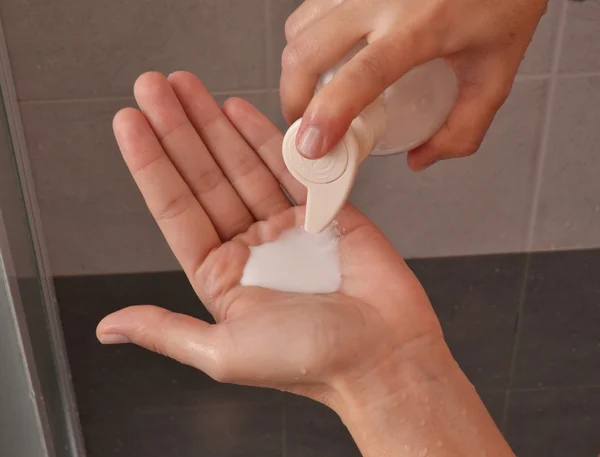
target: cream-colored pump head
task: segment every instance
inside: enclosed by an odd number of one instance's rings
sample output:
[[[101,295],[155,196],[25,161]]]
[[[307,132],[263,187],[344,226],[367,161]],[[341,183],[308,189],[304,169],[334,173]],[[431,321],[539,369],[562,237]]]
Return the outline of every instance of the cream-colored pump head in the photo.
[[[322,158],[315,160],[305,159],[298,151],[296,147],[296,139],[301,120],[296,121],[288,130],[283,141],[283,156],[285,164],[293,176],[308,189],[304,229],[310,233],[318,233],[325,229],[333,220],[348,198],[356,177],[359,165],[369,154],[385,129],[386,116],[381,101],[376,101],[364,111],[353,121],[349,130],[340,142]]]

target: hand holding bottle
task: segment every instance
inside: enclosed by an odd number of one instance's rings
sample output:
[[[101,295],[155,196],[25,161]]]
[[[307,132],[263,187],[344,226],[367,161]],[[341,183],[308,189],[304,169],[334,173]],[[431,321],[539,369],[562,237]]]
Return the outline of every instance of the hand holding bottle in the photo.
[[[413,68],[439,57],[444,58],[457,75],[459,86],[458,99],[445,125],[426,143],[409,152],[408,163],[413,170],[420,170],[442,159],[467,156],[476,152],[496,113],[508,96],[515,76],[538,23],[547,6],[547,0],[394,0],[306,0],[286,22],[287,45],[282,57],[281,97],[284,113],[289,123],[303,117],[297,138],[298,149],[307,158],[321,158],[341,139],[360,112],[382,94],[384,90]],[[314,96],[314,90],[321,75],[334,66],[363,39],[369,43],[342,68],[333,80]]]

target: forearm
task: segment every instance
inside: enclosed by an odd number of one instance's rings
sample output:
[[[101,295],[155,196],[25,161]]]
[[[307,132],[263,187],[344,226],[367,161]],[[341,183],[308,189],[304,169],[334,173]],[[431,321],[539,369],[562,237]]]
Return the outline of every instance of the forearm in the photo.
[[[451,357],[448,349],[440,348],[434,355],[426,354],[428,361],[426,365],[420,360],[389,361],[357,383],[339,385],[339,402],[334,407],[350,431],[364,457],[463,457],[467,456],[482,457],[515,457],[473,387]]]

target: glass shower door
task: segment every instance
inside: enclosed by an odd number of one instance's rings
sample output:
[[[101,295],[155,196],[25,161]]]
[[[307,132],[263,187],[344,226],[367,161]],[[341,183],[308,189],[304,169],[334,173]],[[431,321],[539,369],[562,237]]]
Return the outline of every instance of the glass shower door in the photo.
[[[0,27],[0,138],[0,456],[13,457],[78,457],[84,454],[58,313],[54,296],[51,276],[44,264],[44,248],[36,218],[37,211],[22,134],[17,102],[15,97]]]

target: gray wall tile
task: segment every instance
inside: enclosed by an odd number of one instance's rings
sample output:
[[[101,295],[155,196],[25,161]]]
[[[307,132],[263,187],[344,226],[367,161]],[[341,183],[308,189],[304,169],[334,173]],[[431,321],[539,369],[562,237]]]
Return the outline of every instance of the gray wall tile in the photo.
[[[518,457],[538,457],[542,456],[555,457],[561,456],[578,457],[597,456],[600,448],[600,393],[600,388],[553,389],[511,393],[508,421],[507,439]]]
[[[561,72],[571,73],[582,72],[600,72],[600,0],[587,0],[585,1],[569,1],[568,3],[566,23],[565,27],[560,65]]]
[[[146,70],[170,71],[187,69],[199,75],[211,91],[222,91],[264,88],[266,83],[266,61],[264,0],[183,0],[175,2],[124,1],[90,2],[71,0],[46,1],[42,0],[21,1],[11,0],[0,0],[0,5],[19,97],[23,100],[123,96],[129,95],[134,81],[139,74]]]
[[[101,274],[157,271],[178,269],[178,266],[150,215],[122,159],[112,133],[112,117],[123,106],[136,106],[133,100],[118,101],[30,103],[22,103],[22,112],[52,269],[55,275]],[[245,95],[244,97],[265,113],[270,114],[270,93]],[[219,95],[216,101],[223,102],[228,96]]]
[[[301,4],[301,0],[208,0],[179,2],[175,7],[168,2],[113,2],[93,4],[64,0],[56,2],[0,0],[0,5],[19,94],[21,100],[129,97],[135,78],[146,69],[171,70],[187,68],[198,74],[211,90],[219,92],[218,101],[224,101],[226,93],[241,91],[283,131],[287,127],[280,110],[278,87],[281,52],[285,45],[284,24],[288,16]],[[423,257],[525,250],[525,234],[530,209],[531,187],[546,94],[546,81],[518,81],[508,102],[500,112],[479,153],[473,158],[439,164],[423,174],[413,174],[405,167],[403,156],[369,160],[363,165],[352,200],[380,225],[407,257]],[[24,118],[54,267],[58,274],[147,271],[177,268],[123,165],[109,128],[112,115],[122,103],[107,100],[84,103],[24,103]],[[550,142],[534,242],[534,249],[598,246],[600,242],[592,229],[600,215],[593,193],[599,190],[590,171],[596,140],[596,80],[561,80]],[[596,21],[600,21],[600,0],[569,2],[561,69],[565,71],[600,71]],[[564,0],[552,0],[519,72],[527,76],[549,73]],[[561,155],[557,150],[576,151]]]
[[[113,102],[23,104],[22,110],[33,171],[52,270],[55,275],[95,274],[176,269],[177,264],[172,257],[156,225],[146,209],[142,199],[126,168],[112,134],[112,118],[117,110],[134,102]]]
[[[510,388],[571,387],[582,385],[600,385],[600,342],[598,329],[600,325],[600,288],[598,281],[600,274],[600,250],[586,250],[582,251],[533,254],[530,259],[526,293],[521,309]]]
[[[280,100],[280,95],[278,91],[274,91],[269,94],[269,117],[274,124],[284,133],[285,133],[289,126],[283,117]]]
[[[352,198],[353,202],[379,225],[400,251],[407,257],[423,257],[518,251],[523,250],[530,203],[531,185],[547,91],[547,81],[521,81],[516,83],[509,99],[498,115],[480,151],[471,158],[443,162],[420,174],[413,173],[406,168],[404,155],[384,158],[370,158],[361,167]]]
[[[597,173],[600,168],[600,85],[600,77],[559,78],[553,110],[548,150],[544,168],[533,241],[533,249],[540,250],[600,247],[600,180]]]
[[[550,73],[553,54],[555,49],[557,32],[559,20],[563,10],[563,5],[566,0],[550,0],[546,14],[541,20],[531,43],[526,53],[525,58],[520,67],[519,73],[522,74],[532,75]]]
[[[284,29],[285,23],[288,17],[302,4],[303,0],[270,0],[269,17],[268,16],[270,34],[269,38],[272,63],[271,74],[271,82],[273,88],[278,88],[281,71],[281,56],[286,44]]]
[[[274,403],[229,403],[217,405],[204,405],[200,408],[168,409],[139,414],[129,410],[122,411],[118,414],[95,414],[82,416],[82,426],[87,449],[87,455],[99,457],[118,457],[133,456],[156,457],[172,456],[185,457],[282,457],[282,438],[281,405]]]
[[[445,338],[454,358],[478,391],[504,391],[508,386],[514,339],[514,329],[521,292],[526,261],[526,254],[433,259],[415,259],[407,262],[425,289],[442,326]]]
[[[360,453],[346,428],[337,414],[332,410],[321,404],[306,398],[285,394],[284,399],[285,429],[284,456],[291,457],[317,456],[322,457],[360,457]]]

